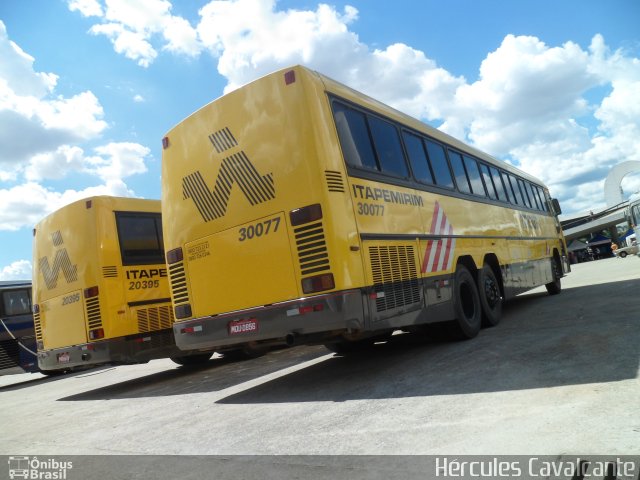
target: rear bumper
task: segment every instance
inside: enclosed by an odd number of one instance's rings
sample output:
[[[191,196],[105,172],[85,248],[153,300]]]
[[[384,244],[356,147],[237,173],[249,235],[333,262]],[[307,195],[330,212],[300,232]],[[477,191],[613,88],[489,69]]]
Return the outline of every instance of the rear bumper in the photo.
[[[311,337],[319,341],[344,334],[364,330],[364,305],[361,290],[349,290],[299,299],[291,301],[219,315],[199,318],[175,323],[173,327],[177,346],[182,350],[204,349],[218,351],[247,344],[257,343],[283,343],[292,344],[305,342]]]
[[[176,348],[172,329],[167,329],[150,333],[139,334],[96,342],[42,351],[38,351],[38,364],[41,370],[67,370],[82,367],[94,366],[102,364],[125,364],[144,363],[153,359],[185,354]]]

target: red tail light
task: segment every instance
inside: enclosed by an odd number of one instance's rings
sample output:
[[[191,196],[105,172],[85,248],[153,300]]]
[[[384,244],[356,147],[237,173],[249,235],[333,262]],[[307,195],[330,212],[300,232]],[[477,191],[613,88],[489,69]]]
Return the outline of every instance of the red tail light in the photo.
[[[84,298],[87,299],[92,298],[98,296],[99,291],[98,286],[94,286],[84,290]]]
[[[95,340],[104,338],[104,331],[103,327],[98,329],[90,330],[89,333],[89,339],[91,340]]]
[[[328,273],[302,279],[302,289],[305,294],[313,293],[322,291],[334,289],[335,285],[334,278],[332,273]]]
[[[320,204],[313,204],[305,207],[293,210],[290,213],[290,218],[292,226],[295,226],[304,224],[321,219],[322,217],[322,210]]]

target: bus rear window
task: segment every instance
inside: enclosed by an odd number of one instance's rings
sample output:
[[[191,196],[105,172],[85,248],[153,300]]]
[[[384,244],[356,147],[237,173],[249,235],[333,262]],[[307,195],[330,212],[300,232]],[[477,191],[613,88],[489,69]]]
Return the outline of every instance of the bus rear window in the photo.
[[[138,265],[161,264],[165,263],[161,219],[161,215],[156,213],[145,213],[115,212],[120,247],[123,265]]]
[[[10,316],[30,314],[31,312],[31,305],[30,294],[28,290],[15,290],[11,291],[6,291],[2,293],[3,308],[2,309],[2,316]]]

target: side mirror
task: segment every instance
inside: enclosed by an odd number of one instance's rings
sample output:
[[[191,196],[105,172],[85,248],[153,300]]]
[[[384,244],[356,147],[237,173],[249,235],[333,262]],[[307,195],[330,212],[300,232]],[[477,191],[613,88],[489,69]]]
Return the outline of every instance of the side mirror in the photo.
[[[551,201],[551,205],[553,209],[554,214],[557,216],[561,214],[562,214],[562,212],[558,199],[554,198],[552,198]]]

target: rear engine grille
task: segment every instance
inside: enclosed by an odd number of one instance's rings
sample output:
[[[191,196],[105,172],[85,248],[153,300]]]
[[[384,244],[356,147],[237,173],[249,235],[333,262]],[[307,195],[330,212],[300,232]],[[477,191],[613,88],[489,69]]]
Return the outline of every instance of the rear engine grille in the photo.
[[[100,306],[99,297],[98,296],[86,299],[86,315],[88,327],[89,330],[97,329],[102,327],[102,323],[100,311]]]
[[[34,328],[37,342],[41,342],[42,340],[42,329],[41,324],[40,313],[38,312],[34,312],[33,314],[34,324]]]
[[[143,309],[139,309],[137,312],[138,327],[139,333],[153,332],[154,331],[171,328],[174,321],[172,308],[168,305],[163,305],[165,306],[154,307]]]
[[[304,276],[319,272],[330,270],[330,263],[322,223],[322,221],[311,223],[295,228],[294,230],[301,274]]]
[[[382,311],[420,302],[420,287],[418,279],[414,248],[413,246],[370,246],[369,251],[375,293],[383,293],[383,295],[376,299],[376,311]]]
[[[174,304],[177,305],[189,303],[189,299],[186,280],[186,277],[184,269],[184,262],[181,261],[170,265],[168,269],[169,271],[170,283]]]

